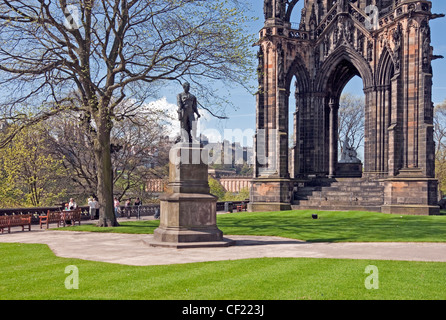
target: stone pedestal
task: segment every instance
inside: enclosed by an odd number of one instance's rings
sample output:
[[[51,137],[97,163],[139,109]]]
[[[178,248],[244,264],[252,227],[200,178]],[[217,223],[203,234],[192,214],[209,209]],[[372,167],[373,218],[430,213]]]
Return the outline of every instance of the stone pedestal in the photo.
[[[384,200],[384,205],[382,208],[382,212],[395,214],[418,215],[438,215],[440,208],[437,201],[437,193],[438,181],[435,179],[422,177],[421,171],[413,170],[400,170],[400,175],[396,177],[390,178],[385,181]]]
[[[362,163],[346,163],[338,162],[336,168],[336,177],[343,178],[361,178],[362,176],[362,170],[363,168]]]
[[[250,202],[248,205],[248,211],[253,212],[278,211],[291,210],[292,183],[290,179],[270,178],[257,178],[252,181],[251,193],[250,196]]]
[[[166,193],[160,196],[160,226],[154,232],[154,240],[149,245],[178,248],[227,246],[234,243],[222,237],[222,231],[218,229],[216,222],[216,206],[217,198],[209,193],[207,156],[199,144],[177,144],[171,149],[170,154],[169,181]]]

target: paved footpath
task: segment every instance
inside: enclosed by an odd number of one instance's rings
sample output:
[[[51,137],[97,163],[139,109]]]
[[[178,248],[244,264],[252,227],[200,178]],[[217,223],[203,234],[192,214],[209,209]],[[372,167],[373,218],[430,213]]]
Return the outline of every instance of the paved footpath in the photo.
[[[302,241],[277,237],[249,236],[239,236],[225,235],[225,238],[237,241],[234,246],[219,248],[195,248],[179,249],[156,247],[152,247],[147,244],[153,239],[153,235],[144,235],[63,231],[51,230],[40,230],[34,225],[34,230],[30,232],[14,230],[9,234],[0,234],[0,242],[7,243],[36,243],[47,244],[52,251],[59,257],[74,258],[88,260],[139,266],[175,264],[209,261],[215,261],[270,257],[291,257],[356,259],[387,260],[426,261],[446,262],[446,243],[309,243]]]

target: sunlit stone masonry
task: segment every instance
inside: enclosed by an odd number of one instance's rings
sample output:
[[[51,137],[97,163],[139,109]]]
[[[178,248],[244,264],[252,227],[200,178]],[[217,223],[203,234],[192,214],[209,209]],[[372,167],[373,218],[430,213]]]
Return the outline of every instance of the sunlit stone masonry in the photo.
[[[399,0],[305,0],[299,21],[292,23],[291,17],[298,1],[264,0],[264,27],[259,31],[258,52],[258,80],[255,158],[255,172],[251,190],[250,211],[287,210],[293,208],[360,209],[402,214],[437,214],[437,181],[435,177],[434,143],[433,136],[432,70],[431,61],[436,58],[431,47],[430,21],[444,15],[431,13],[431,1]],[[364,161],[359,165],[339,162],[337,133],[339,100],[344,87],[356,75],[362,79],[365,98],[365,120]],[[294,109],[293,129],[289,130],[289,107]],[[295,96],[296,106],[289,106],[290,94]],[[289,138],[292,133],[294,143],[289,153]]]

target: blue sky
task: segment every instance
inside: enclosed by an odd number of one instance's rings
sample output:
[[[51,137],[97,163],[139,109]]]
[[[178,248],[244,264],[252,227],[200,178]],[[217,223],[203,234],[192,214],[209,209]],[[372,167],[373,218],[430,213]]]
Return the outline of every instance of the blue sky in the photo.
[[[231,100],[236,108],[236,111],[229,107],[226,111],[229,120],[220,120],[210,117],[206,117],[200,121],[200,126],[205,133],[211,131],[208,129],[218,130],[223,137],[224,129],[239,129],[249,131],[255,130],[255,118],[256,100],[254,96],[242,88],[238,89],[232,90],[232,96]],[[436,104],[443,102],[446,98],[446,59],[439,59],[432,62],[433,68],[433,102]],[[446,18],[441,18],[431,21],[432,43],[435,55],[442,55],[446,58],[446,38],[442,31],[446,31]],[[259,0],[253,0],[252,10],[247,14],[258,17],[258,21],[252,22],[250,26],[250,32],[256,35],[263,25],[263,1]],[[358,77],[356,77],[349,82],[343,92],[348,92],[358,95],[362,95],[362,80]],[[433,13],[446,13],[446,0],[433,0]],[[176,88],[166,92],[165,102],[172,105],[176,104],[176,95],[181,88]],[[294,10],[292,18],[292,22],[300,22],[300,10],[303,4],[302,0]],[[252,79],[254,86],[258,79]],[[290,112],[293,112],[293,108],[290,102]]]

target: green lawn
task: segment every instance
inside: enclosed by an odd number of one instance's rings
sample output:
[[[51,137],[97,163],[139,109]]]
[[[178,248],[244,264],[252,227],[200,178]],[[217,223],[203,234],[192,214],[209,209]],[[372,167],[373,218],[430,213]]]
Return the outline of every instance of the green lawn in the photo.
[[[274,212],[268,213],[239,213],[219,216],[218,225],[226,234],[240,235],[244,234],[251,235],[272,235],[315,242],[438,242],[446,242],[446,216],[405,216],[355,211],[344,212],[324,211],[317,212],[304,210],[300,211]],[[318,219],[311,219],[312,213],[318,213]]]
[[[26,244],[0,244],[0,299],[25,300],[40,299],[44,300],[75,299],[103,299],[112,300],[116,299],[217,300],[279,300],[309,299],[313,300],[328,299],[332,300],[343,299],[446,299],[446,263],[321,259],[270,258],[143,267],[120,265],[56,257],[46,245]],[[79,289],[65,289],[65,268],[70,265],[76,266],[79,271]],[[369,264],[378,267],[379,283],[378,289],[367,289],[364,284],[369,274],[365,274],[365,269]]]
[[[130,266],[56,257],[46,245],[0,243],[0,299],[108,299],[219,300],[232,299],[236,300],[343,299],[411,299],[415,300],[432,299],[446,300],[446,263],[333,259],[279,258],[252,259],[143,267]],[[446,241],[446,216],[404,216],[359,212],[318,212],[319,219],[313,220],[311,216],[312,211],[290,211],[263,213],[237,213],[218,215],[218,225],[226,235],[272,235],[311,241]],[[63,229],[106,232],[151,233],[159,226],[159,221],[133,221],[116,228],[99,228],[86,224]],[[75,265],[79,271],[79,289],[65,289],[65,267]],[[379,271],[379,289],[366,289],[365,281],[369,274],[364,273],[367,265],[375,265]]]
[[[316,242],[442,242],[446,242],[446,216],[405,216],[356,211],[344,212],[320,211],[316,220],[312,219],[311,215],[315,211],[307,211],[297,211],[249,213],[245,212],[220,215],[216,216],[218,227],[227,235],[259,235],[276,236]],[[65,228],[67,230],[74,230],[108,232],[139,233],[152,233],[159,226],[159,221],[142,220],[134,222],[125,222],[118,228],[97,228],[92,225],[87,225]]]

